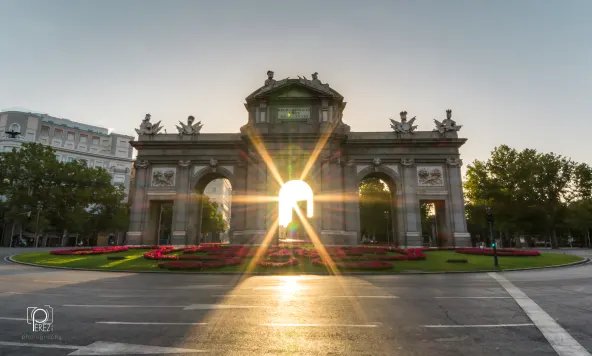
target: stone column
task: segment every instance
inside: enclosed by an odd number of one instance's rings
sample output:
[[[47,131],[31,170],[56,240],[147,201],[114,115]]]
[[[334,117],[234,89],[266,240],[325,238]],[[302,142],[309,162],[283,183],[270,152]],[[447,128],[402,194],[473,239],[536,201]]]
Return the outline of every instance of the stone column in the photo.
[[[254,194],[261,195],[266,195],[267,187],[267,165],[263,162],[259,162],[258,167],[258,173],[256,187],[257,185],[256,193]],[[257,216],[257,229],[261,231],[266,231],[266,222],[267,204],[257,204],[257,208],[258,212]]]
[[[421,240],[421,217],[419,201],[417,194],[417,174],[414,159],[410,158],[402,159],[403,171],[403,189],[406,220],[405,245],[408,247],[419,247],[422,245]]]
[[[251,161],[247,167],[247,183],[246,188],[248,196],[253,196],[258,194],[258,173],[259,163]],[[258,203],[252,203],[246,211],[246,230],[258,230]]]
[[[327,195],[332,193],[332,186],[331,171],[330,162],[321,158],[321,195]],[[321,206],[321,211],[317,212],[320,213],[322,217],[322,221],[321,230],[332,230],[332,221],[331,202],[324,202],[320,204]]]
[[[344,222],[345,230],[350,233],[355,232],[356,243],[360,243],[360,227],[359,192],[359,188],[357,184],[356,166],[351,162],[345,162],[342,170],[342,174],[344,186],[343,190],[347,200],[344,203]]]
[[[470,246],[470,235],[467,230],[464,200],[462,186],[461,170],[462,162],[463,161],[456,157],[447,159],[448,169],[449,195],[452,209],[451,214],[453,237],[455,246]]]
[[[190,168],[191,161],[179,161],[178,164],[177,171],[176,194],[173,209],[172,225],[173,225],[172,231],[171,244],[174,245],[183,245],[188,244],[187,235],[187,226],[188,204],[190,191],[189,187],[190,173]]]
[[[231,236],[234,231],[241,231],[245,230],[245,211],[246,205],[243,201],[237,202],[236,199],[232,199],[231,204],[231,217],[230,224]],[[246,163],[242,162],[239,164],[235,165],[234,174],[234,180],[232,188],[232,194],[233,198],[237,196],[241,197],[241,201],[246,195],[246,178],[247,172],[246,167]]]
[[[127,245],[140,245],[142,242],[142,238],[144,222],[148,219],[149,207],[146,191],[150,181],[148,173],[149,162],[144,160],[138,160],[134,163],[136,171],[134,183],[134,194],[130,214],[130,221],[129,230],[127,233]]]

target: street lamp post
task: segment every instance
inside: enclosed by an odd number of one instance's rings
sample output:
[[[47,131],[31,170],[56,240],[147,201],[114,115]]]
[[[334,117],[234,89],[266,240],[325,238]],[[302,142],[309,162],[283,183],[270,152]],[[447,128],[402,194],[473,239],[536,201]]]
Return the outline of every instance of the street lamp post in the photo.
[[[486,207],[486,216],[488,224],[489,224],[490,236],[491,241],[493,250],[494,260],[494,265],[497,269],[499,267],[496,243],[493,236],[493,217],[492,212],[490,207]]]
[[[384,213],[385,218],[386,222],[386,228],[387,244],[391,245],[390,244],[390,240],[389,229],[389,221],[388,223],[389,217],[389,212],[385,210]]]

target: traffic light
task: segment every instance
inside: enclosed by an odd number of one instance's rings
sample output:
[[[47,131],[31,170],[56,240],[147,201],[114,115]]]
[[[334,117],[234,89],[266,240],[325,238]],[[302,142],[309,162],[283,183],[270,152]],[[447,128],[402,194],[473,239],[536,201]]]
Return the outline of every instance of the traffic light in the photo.
[[[491,245],[491,247],[495,247],[496,245],[494,241]]]

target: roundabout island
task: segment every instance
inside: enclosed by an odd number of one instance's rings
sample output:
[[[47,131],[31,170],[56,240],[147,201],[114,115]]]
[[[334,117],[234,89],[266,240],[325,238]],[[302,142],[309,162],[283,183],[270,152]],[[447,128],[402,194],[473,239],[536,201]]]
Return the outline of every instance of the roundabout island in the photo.
[[[542,253],[530,250],[498,249],[499,268],[493,268],[493,250],[480,248],[411,248],[405,249],[389,246],[315,246],[311,244],[246,245],[202,244],[197,246],[117,246],[90,248],[79,248],[28,253],[12,256],[12,261],[47,267],[53,267],[105,271],[154,272],[225,273],[296,274],[333,274],[366,272],[380,274],[420,272],[470,272],[550,267],[578,263],[586,259],[575,255],[552,253]]]

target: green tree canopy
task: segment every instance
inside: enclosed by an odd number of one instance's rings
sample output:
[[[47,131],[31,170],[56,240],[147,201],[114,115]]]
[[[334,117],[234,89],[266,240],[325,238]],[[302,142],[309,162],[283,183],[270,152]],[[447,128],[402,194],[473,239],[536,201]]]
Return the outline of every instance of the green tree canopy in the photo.
[[[224,231],[227,229],[227,225],[223,217],[222,213],[217,210],[219,206],[217,202],[211,200],[207,195],[203,195],[202,210],[202,216],[201,233],[219,233]]]
[[[360,185],[359,196],[360,194],[360,220],[362,233],[368,237],[377,236],[386,236],[386,225],[385,210],[391,215],[391,193],[387,185],[378,178],[372,177],[364,179]]]
[[[577,164],[568,158],[552,153],[540,153],[532,149],[525,149],[521,151],[503,145],[495,148],[487,161],[475,161],[467,167],[466,181],[464,185],[467,206],[466,206],[469,228],[485,227],[485,206],[491,207],[495,217],[495,226],[498,231],[517,234],[538,234],[551,236],[552,244],[556,248],[555,230],[567,223],[567,208],[571,202],[589,198],[592,190],[592,169],[584,163]]]
[[[44,223],[44,227],[60,232],[87,233],[91,234],[108,230],[125,230],[128,222],[128,206],[121,202],[125,196],[123,188],[111,185],[111,175],[103,168],[89,168],[82,162],[63,163],[56,160],[56,151],[51,147],[36,143],[24,143],[20,149],[0,155],[0,176],[4,178],[0,183],[0,194],[6,198],[3,203],[7,220],[20,221],[26,225],[27,218],[24,212],[33,211],[35,216],[39,212],[39,220]]]

